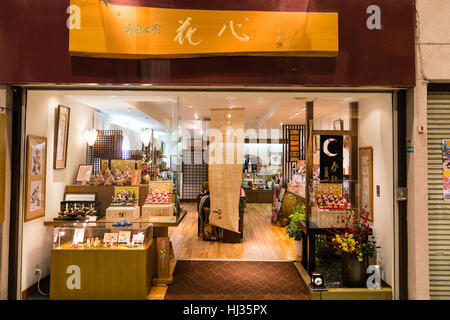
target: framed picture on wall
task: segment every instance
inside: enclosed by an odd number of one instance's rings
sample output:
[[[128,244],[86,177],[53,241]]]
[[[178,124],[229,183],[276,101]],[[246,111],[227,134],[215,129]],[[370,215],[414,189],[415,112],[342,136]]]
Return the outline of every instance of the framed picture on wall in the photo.
[[[78,170],[77,176],[76,178],[76,182],[90,181],[93,169],[93,165],[81,164],[80,163]]]
[[[278,153],[279,152],[275,153],[270,153],[270,165],[274,166],[275,165],[276,165],[278,166],[282,164],[282,153]]]
[[[360,188],[359,193],[360,195],[359,200],[359,204],[360,210],[365,209],[368,213],[368,220],[373,222],[373,152],[372,147],[364,147],[359,149],[359,186]]]
[[[343,121],[344,120],[341,119],[333,121],[333,129],[336,130],[343,130]]]
[[[45,216],[45,202],[46,180],[46,171],[47,141],[46,137],[28,136],[27,138],[26,173],[26,194],[25,213],[24,220],[25,222]]]
[[[67,157],[68,139],[69,130],[70,114],[70,108],[60,105],[59,105],[56,112],[56,121],[54,137],[54,169],[62,169],[66,168]]]

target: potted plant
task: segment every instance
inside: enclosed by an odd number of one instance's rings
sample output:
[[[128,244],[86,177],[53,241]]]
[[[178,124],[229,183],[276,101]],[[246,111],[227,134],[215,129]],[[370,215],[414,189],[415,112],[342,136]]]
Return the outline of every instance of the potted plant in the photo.
[[[302,256],[301,245],[301,234],[300,221],[302,220],[306,220],[305,210],[305,206],[306,205],[302,204],[298,206],[297,206],[295,210],[289,217],[290,221],[287,227],[286,228],[286,233],[289,237],[294,239],[297,255],[301,257]]]
[[[368,257],[371,257],[375,254],[378,247],[372,233],[368,220],[368,213],[364,208],[361,212],[354,209],[348,209],[346,218],[343,218],[344,227],[342,228],[330,230],[332,235],[328,245],[337,253],[341,255],[342,263],[342,276],[343,284],[348,287],[361,287],[365,286],[366,275],[366,271],[368,263]]]

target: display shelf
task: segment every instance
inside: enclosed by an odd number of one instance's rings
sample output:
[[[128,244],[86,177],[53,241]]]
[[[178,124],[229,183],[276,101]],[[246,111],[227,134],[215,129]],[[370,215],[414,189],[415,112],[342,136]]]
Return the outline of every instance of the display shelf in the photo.
[[[108,185],[110,186],[100,185],[96,186],[92,185],[88,185],[84,186],[80,185],[70,185],[66,187],[65,193],[72,194],[96,194],[96,201],[99,202],[99,211],[102,216],[106,214],[106,209],[110,206],[114,193],[115,187],[128,187],[128,186],[122,186]],[[141,206],[145,203],[145,200],[148,193],[148,184],[142,184],[136,187],[139,187],[139,200],[138,205]],[[70,222],[69,220],[65,222]],[[136,186],[129,186],[134,187]]]
[[[355,288],[329,288],[325,291],[313,291],[310,287],[311,279],[308,273],[305,269],[300,261],[295,261],[294,264],[297,269],[301,279],[309,295],[311,300],[392,300],[393,294],[392,289],[389,285],[382,281],[382,285],[381,289]]]
[[[145,300],[150,292],[152,278],[156,275],[156,248],[153,236],[153,224],[143,223],[121,228],[116,228],[109,224],[91,226],[82,224],[71,224],[61,228],[64,232],[61,244],[56,241],[55,246],[51,251],[50,283],[50,300]],[[103,242],[99,247],[91,248],[73,248],[71,239],[80,225],[85,228],[83,239],[95,236],[100,237],[100,234],[124,231],[141,232],[146,235],[143,244],[136,248],[128,248],[117,243],[117,247],[104,247]]]
[[[167,222],[161,221],[156,222],[154,221],[143,221],[142,218],[139,219],[135,221],[132,221],[132,223],[147,222],[152,223],[154,227],[174,227],[178,226],[187,213],[187,211],[182,209],[180,213],[177,217],[176,221],[172,222],[172,221]],[[44,221],[44,226],[54,226],[52,227],[66,225],[71,222],[65,221],[57,221],[47,220],[49,221]],[[97,220],[96,223],[111,223],[115,221],[108,221],[104,218]]]

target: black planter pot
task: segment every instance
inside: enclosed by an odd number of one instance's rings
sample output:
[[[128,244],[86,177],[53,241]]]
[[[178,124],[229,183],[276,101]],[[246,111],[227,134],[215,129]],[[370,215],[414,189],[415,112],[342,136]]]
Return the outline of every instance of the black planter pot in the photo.
[[[347,287],[366,287],[366,280],[367,276],[366,271],[368,263],[368,258],[366,257],[363,258],[363,261],[358,261],[358,259],[347,254],[343,254],[341,258],[342,258],[342,277],[343,285]]]

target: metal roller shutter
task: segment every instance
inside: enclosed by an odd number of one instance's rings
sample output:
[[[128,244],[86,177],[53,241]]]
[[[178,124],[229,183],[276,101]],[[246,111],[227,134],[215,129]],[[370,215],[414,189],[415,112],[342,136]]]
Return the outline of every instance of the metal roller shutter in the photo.
[[[429,246],[430,299],[450,299],[450,201],[443,201],[442,160],[442,139],[450,139],[450,94],[429,94],[428,99],[427,126],[428,134],[428,210]]]

